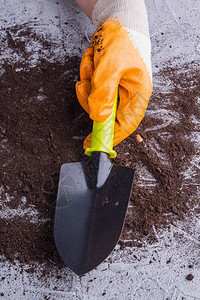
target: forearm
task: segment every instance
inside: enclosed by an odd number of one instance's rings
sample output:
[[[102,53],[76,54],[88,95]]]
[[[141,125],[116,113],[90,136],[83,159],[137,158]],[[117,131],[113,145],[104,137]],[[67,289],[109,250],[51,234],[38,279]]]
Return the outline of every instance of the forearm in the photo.
[[[76,0],[77,3],[86,14],[91,20],[92,18],[92,12],[95,5],[98,1],[99,0]]]

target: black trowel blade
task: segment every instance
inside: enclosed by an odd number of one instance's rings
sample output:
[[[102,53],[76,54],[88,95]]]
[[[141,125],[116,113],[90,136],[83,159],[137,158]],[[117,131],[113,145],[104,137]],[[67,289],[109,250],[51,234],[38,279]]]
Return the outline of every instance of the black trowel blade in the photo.
[[[59,253],[62,259],[67,266],[78,275],[83,275],[98,266],[111,252],[117,243],[121,234],[125,218],[134,177],[134,170],[129,168],[113,165],[109,160],[106,153],[101,152],[95,152],[87,163],[73,163],[63,164],[61,168],[55,216],[54,231],[55,242]]]

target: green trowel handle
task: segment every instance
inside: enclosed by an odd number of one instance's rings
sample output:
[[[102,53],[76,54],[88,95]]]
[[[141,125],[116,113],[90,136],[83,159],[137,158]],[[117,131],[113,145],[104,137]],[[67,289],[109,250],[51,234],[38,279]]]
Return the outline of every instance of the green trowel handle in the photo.
[[[107,153],[110,157],[111,158],[115,158],[117,154],[113,149],[114,130],[115,124],[117,106],[118,98],[118,92],[117,92],[114,103],[112,113],[105,121],[101,122],[93,122],[92,136],[91,141],[91,146],[85,150],[85,154],[89,156],[94,152],[99,152],[99,151]]]

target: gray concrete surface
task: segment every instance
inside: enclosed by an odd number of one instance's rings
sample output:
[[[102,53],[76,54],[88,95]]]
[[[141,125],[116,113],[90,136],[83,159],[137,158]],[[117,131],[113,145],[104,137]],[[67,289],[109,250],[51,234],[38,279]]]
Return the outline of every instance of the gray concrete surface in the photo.
[[[152,245],[144,244],[141,249],[136,248],[132,249],[120,250],[118,246],[106,261],[97,268],[82,278],[77,277],[67,267],[62,272],[62,280],[55,278],[61,271],[54,267],[48,275],[42,277],[43,266],[36,264],[37,273],[31,274],[27,273],[28,265],[13,264],[0,262],[0,276],[6,276],[5,280],[0,282],[0,292],[4,293],[3,299],[18,300],[31,299],[45,299],[94,300],[98,299],[117,300],[159,300],[163,299],[178,300],[182,299],[189,300],[200,299],[200,216],[194,215],[192,211],[186,220],[173,225],[168,230],[156,232],[157,242]],[[72,0],[36,0],[0,0],[0,34],[4,36],[6,28],[19,24],[26,24],[33,27],[37,34],[43,36],[51,42],[54,55],[51,60],[62,60],[64,54],[76,54],[80,56],[89,44],[86,37],[90,37],[94,30],[94,26],[80,10]],[[170,59],[172,63],[181,65],[192,60],[199,60],[200,54],[200,42],[199,38],[200,28],[200,2],[193,0],[150,0],[146,2],[149,16],[150,30],[152,45],[152,61],[154,81],[154,87],[163,93],[170,90],[170,83],[166,84],[163,79],[156,75]],[[199,172],[199,157],[194,157],[185,174],[185,178],[194,179],[194,184],[199,184],[197,180]],[[153,111],[149,110],[147,114],[154,114],[164,122],[175,122],[174,111],[164,111],[158,107]],[[0,60],[9,59],[14,61],[24,59],[10,52],[5,44],[1,44]],[[37,64],[38,58],[38,52],[42,45],[31,43],[27,46],[32,55],[29,63],[33,65]],[[184,279],[189,272],[188,267],[191,262],[194,266],[193,271],[194,280],[190,282]],[[198,130],[192,134],[196,144],[199,149],[200,141]],[[12,218],[13,214],[9,211],[0,213],[6,218]],[[145,184],[141,176],[140,185]],[[32,213],[36,219],[41,217],[34,215],[34,207]],[[44,56],[48,58],[48,52],[44,52]],[[165,124],[160,131],[165,132]],[[166,263],[171,257],[171,264]],[[199,120],[197,120],[197,128],[199,128]],[[13,213],[20,214],[20,210]],[[151,259],[153,264],[148,264]]]

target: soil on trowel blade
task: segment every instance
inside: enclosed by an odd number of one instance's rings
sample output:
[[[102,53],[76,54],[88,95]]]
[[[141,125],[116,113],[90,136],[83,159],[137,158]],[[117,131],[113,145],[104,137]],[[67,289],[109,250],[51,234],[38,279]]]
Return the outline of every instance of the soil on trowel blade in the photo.
[[[82,146],[84,139],[91,129],[92,123],[77,101],[75,90],[75,83],[78,79],[79,73],[80,57],[65,57],[63,62],[50,62],[43,58],[35,67],[29,67],[23,63],[5,62],[3,66],[3,72],[0,78],[0,99],[1,103],[0,116],[0,178],[1,182],[0,223],[0,253],[10,260],[17,259],[22,262],[36,261],[54,263],[62,265],[54,245],[53,234],[53,224],[59,172],[62,163],[86,160]],[[135,181],[124,229],[120,242],[121,247],[132,246],[140,246],[143,239],[153,242],[155,238],[153,228],[159,229],[178,219],[182,219],[190,207],[194,206],[197,199],[192,202],[191,197],[195,195],[195,189],[190,180],[184,180],[184,173],[195,152],[195,143],[191,140],[190,135],[196,129],[191,117],[199,119],[199,112],[197,102],[199,80],[196,62],[182,66],[178,69],[167,66],[156,76],[171,82],[169,91],[162,92],[162,88],[155,88],[149,104],[148,111],[137,131],[115,148],[118,154],[115,162],[136,169]],[[172,120],[165,119],[167,110],[173,111]],[[144,140],[140,144],[136,139],[136,133],[140,134]],[[154,113],[160,109],[160,117]],[[10,43],[10,47],[15,47],[16,43]],[[8,33],[8,40],[12,40]]]

